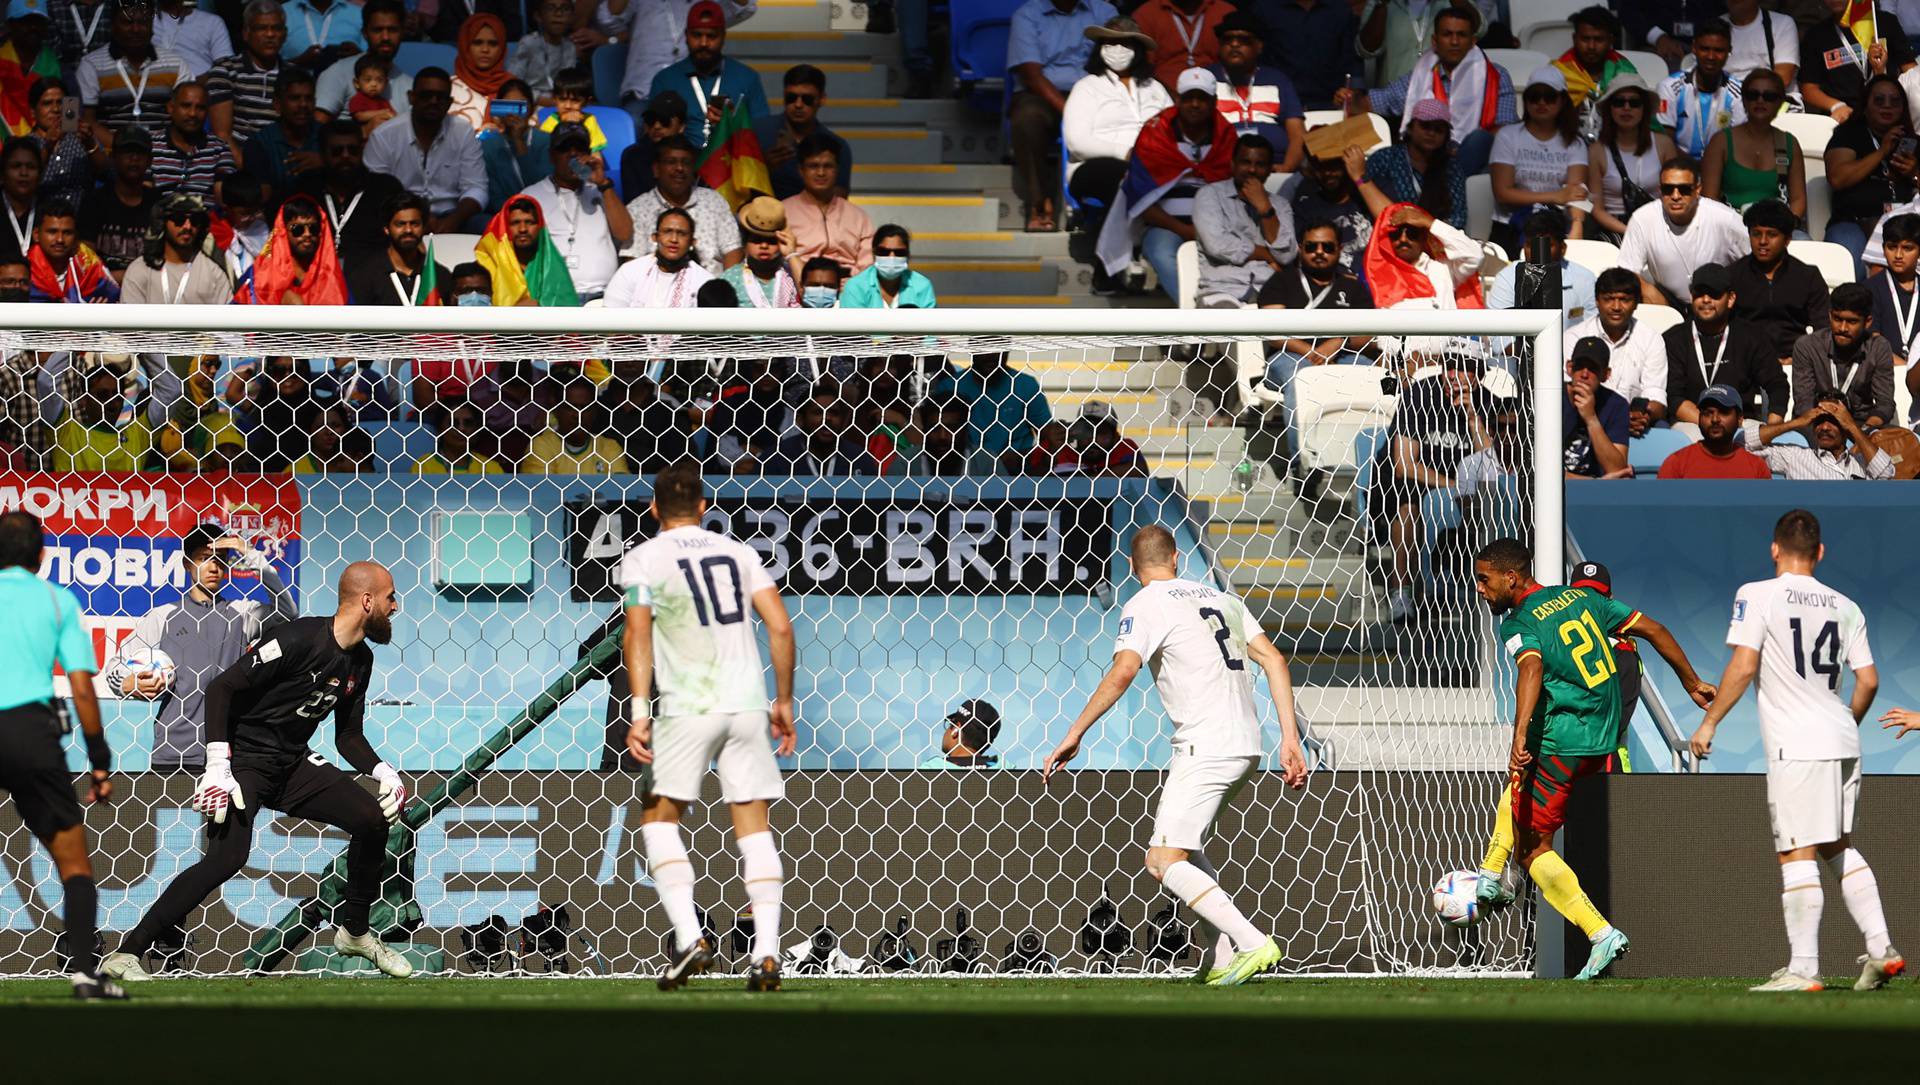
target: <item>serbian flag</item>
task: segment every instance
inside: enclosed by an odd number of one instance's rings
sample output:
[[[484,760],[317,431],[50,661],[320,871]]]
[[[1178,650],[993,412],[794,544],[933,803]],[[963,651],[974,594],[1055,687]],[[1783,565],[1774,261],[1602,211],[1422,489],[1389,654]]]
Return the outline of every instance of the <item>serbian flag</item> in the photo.
[[[475,251],[475,258],[491,274],[493,306],[515,306],[524,298],[531,297],[534,304],[543,307],[578,306],[580,301],[564,259],[551,238],[541,206],[535,198],[523,194],[511,197],[492,219]],[[539,225],[533,258],[523,268],[510,238],[508,228],[509,214],[517,210],[531,213]]]
[[[296,291],[302,305],[345,305],[349,299],[345,279],[336,251],[330,222],[309,196],[297,195],[287,200],[280,210],[266,245],[241,280],[234,299],[238,304],[284,304],[288,291]],[[292,254],[290,236],[286,227],[288,211],[296,208],[304,209],[319,220],[320,239],[310,267],[303,272]]]
[[[34,244],[29,253],[30,300],[40,302],[87,303],[94,302],[118,302],[120,293],[119,286],[91,246],[81,242],[63,271],[56,271],[40,245]]]
[[[1233,147],[1238,135],[1232,125],[1216,111],[1213,117],[1214,133],[1202,157],[1195,161],[1181,148],[1177,107],[1168,107],[1140,130],[1129,163],[1129,169],[1099,235],[1096,252],[1110,274],[1120,274],[1129,264],[1138,235],[1137,218],[1166,195],[1175,185],[1190,178],[1201,185],[1226,179],[1231,173]]]
[[[696,168],[700,181],[726,198],[731,209],[736,212],[756,194],[772,195],[772,186],[762,149],[752,131],[750,119],[744,101],[735,100],[709,135],[709,140]]]

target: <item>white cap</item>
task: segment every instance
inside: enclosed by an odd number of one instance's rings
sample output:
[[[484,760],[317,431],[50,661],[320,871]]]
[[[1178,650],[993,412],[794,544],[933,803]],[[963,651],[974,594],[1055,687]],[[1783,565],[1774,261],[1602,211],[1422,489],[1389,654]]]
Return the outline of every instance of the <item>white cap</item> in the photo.
[[[1203,92],[1211,97],[1217,96],[1217,78],[1207,69],[1195,67],[1184,70],[1178,78],[1176,85],[1176,98],[1192,91]]]
[[[1548,64],[1535,69],[1528,78],[1525,87],[1544,85],[1565,92],[1567,88],[1564,72],[1554,64]]]

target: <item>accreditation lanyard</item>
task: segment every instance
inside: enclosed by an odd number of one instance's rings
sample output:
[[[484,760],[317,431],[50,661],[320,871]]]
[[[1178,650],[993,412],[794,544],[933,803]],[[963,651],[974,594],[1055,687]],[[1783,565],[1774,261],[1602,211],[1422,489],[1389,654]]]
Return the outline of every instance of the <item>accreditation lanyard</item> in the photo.
[[[20,255],[25,256],[29,253],[35,225],[36,210],[30,209],[25,217],[25,226],[23,230],[9,207],[6,211],[7,222],[17,240]]]
[[[1330,280],[1326,286],[1320,290],[1318,294],[1314,294],[1311,282],[1302,270],[1300,275],[1303,291],[1307,298],[1304,308],[1309,309],[1318,309],[1330,294],[1337,280],[1337,273],[1334,280]]]
[[[79,36],[79,43],[82,53],[90,51],[94,48],[93,39],[108,5],[105,1],[95,5],[91,21],[82,24],[78,5],[69,8],[69,14]]]
[[[116,57],[115,64],[117,71],[123,82],[132,92],[132,116],[137,121],[142,113],[142,103],[152,70],[156,63],[157,58],[149,57],[147,63],[142,67],[139,81],[136,85],[124,62]]]
[[[318,33],[314,30],[312,17],[313,12],[310,8],[302,12],[303,24],[308,36],[308,46],[313,47],[324,47],[328,44],[325,39],[329,32],[331,22],[338,9],[331,6],[323,17]]]
[[[714,77],[712,90],[708,91],[701,86],[701,82],[697,74],[689,72],[689,80],[692,90],[697,102],[697,113],[703,118],[708,110],[709,95],[718,96],[724,76],[724,70]]]
[[[1171,19],[1184,47],[1187,59],[1187,67],[1193,67],[1198,65],[1196,54],[1199,43],[1205,28],[1206,15],[1204,11],[1194,16],[1190,22],[1182,18],[1177,12],[1168,11]]]
[[[1697,324],[1690,324],[1693,348],[1703,381],[1703,387],[1711,387],[1715,382],[1718,371],[1722,364],[1731,335],[1731,326],[1724,327],[1721,332],[1712,368],[1708,369],[1705,359]]]
[[[177,290],[172,289],[166,264],[163,262],[160,272],[161,296],[163,303],[173,305],[182,304],[190,283],[192,267],[190,263],[183,273]]]
[[[407,289],[404,281],[399,273],[390,271],[388,277],[401,304],[406,307],[414,307],[417,303],[412,293]]]
[[[339,211],[331,194],[325,194],[325,200],[329,215],[333,220],[332,225],[336,236],[342,233],[364,195],[365,191],[357,192],[348,203],[344,212]]]
[[[1896,283],[1888,283],[1899,332],[1899,343],[1902,356],[1912,361],[1912,350],[1916,319],[1920,314],[1920,283],[1916,283],[1916,287],[1912,292],[1912,301],[1903,307],[1900,300],[1903,292]]]
[[[1849,393],[1852,385],[1865,367],[1864,351],[1859,359],[1849,364],[1847,379],[1843,384],[1839,379],[1838,361],[1830,353],[1827,362],[1830,384],[1843,398]]]

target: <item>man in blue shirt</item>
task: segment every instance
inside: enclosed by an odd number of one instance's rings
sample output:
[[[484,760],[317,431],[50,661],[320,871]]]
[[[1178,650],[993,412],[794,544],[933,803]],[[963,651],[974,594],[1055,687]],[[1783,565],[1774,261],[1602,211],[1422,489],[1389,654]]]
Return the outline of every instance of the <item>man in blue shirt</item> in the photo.
[[[748,65],[722,56],[726,35],[726,15],[716,0],[702,0],[689,9],[686,27],[687,57],[664,68],[652,81],[649,99],[671,90],[689,105],[685,134],[696,146],[704,146],[709,132],[721,119],[724,107],[736,102],[745,103],[750,124],[767,115],[769,107],[759,76]]]
[[[955,377],[943,378],[935,387],[935,398],[951,397],[969,406],[970,444],[975,451],[970,474],[993,474],[998,461],[1009,460],[1015,465],[1007,469],[1017,474],[1017,464],[1032,447],[1038,430],[1051,420],[1051,410],[1036,378],[1008,368],[1005,352],[975,354],[970,371]]]
[[[1627,453],[1630,437],[1629,403],[1602,383],[1608,376],[1610,349],[1599,336],[1587,336],[1575,344],[1568,366],[1569,375],[1563,406],[1564,467],[1568,478],[1621,477],[1628,467]]]
[[[125,999],[124,991],[97,973],[97,896],[81,806],[75,797],[62,743],[67,724],[54,699],[53,667],[57,662],[70,680],[72,699],[81,721],[89,764],[89,802],[110,802],[113,789],[109,774],[111,756],[103,734],[92,678],[99,669],[89,632],[82,626],[80,604],[70,590],[38,578],[45,534],[37,517],[19,509],[0,516],[0,610],[10,619],[0,627],[0,788],[10,793],[22,822],[47,848],[62,878],[65,923],[64,952],[71,958],[70,979],[77,999]]]
[[[1026,229],[1030,232],[1055,230],[1059,203],[1059,171],[1057,154],[1066,95],[1083,75],[1092,44],[1085,32],[1118,14],[1106,0],[1028,0],[1011,16],[1007,60],[1007,77],[1014,91],[1010,106],[1010,147],[1014,163],[1013,188],[1026,209]]]
[[[1289,76],[1305,110],[1334,108],[1334,91],[1347,86],[1350,78],[1363,75],[1355,44],[1359,28],[1352,7],[1342,0],[1259,0],[1245,8],[1267,28],[1266,59]]]

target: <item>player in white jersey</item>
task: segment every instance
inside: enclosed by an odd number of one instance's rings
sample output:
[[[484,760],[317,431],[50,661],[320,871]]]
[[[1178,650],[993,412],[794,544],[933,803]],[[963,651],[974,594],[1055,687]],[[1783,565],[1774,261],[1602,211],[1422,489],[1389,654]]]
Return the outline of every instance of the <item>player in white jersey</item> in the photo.
[[[1904,970],[1904,958],[1891,945],[1874,872],[1850,841],[1861,782],[1859,724],[1869,711],[1879,685],[1863,616],[1856,603],[1813,577],[1823,554],[1819,523],[1811,512],[1795,509],[1776,522],[1771,550],[1777,577],[1740,587],[1726,641],[1733,651],[1715,699],[1689,745],[1698,758],[1709,756],[1718,724],[1757,678],[1760,732],[1766,758],[1768,804],[1783,881],[1782,903],[1791,950],[1791,962],[1753,990],[1773,992],[1819,991],[1818,937],[1824,897],[1816,856],[1825,860],[1839,883],[1848,911],[1867,942],[1856,990],[1874,990]],[[1842,669],[1852,669],[1855,680],[1850,702],[1841,698]]]
[[[676,949],[658,985],[668,991],[710,966],[713,948],[702,935],[693,893],[695,878],[679,827],[687,806],[698,800],[706,768],[716,765],[723,798],[730,806],[743,880],[754,918],[753,961],[746,986],[753,992],[780,988],[779,939],[783,867],[768,821],[768,803],[783,796],[783,783],[768,740],[769,730],[783,757],[795,752],[793,681],[796,649],[793,628],[778,589],[753,548],[700,527],[707,506],[697,465],[685,461],[657,475],[651,511],[660,523],[660,534],[623,555],[620,568],[625,597],[624,659],[634,692],[627,751],[651,770],[651,786],[644,800],[642,832],[654,886],[673,925]],[[777,693],[769,706],[749,609],[766,624]],[[659,719],[649,696],[658,680]]]
[[[1203,954],[1196,976],[1220,987],[1237,985],[1282,961],[1279,944],[1248,921],[1217,882],[1214,869],[1202,850],[1222,809],[1258,769],[1263,750],[1248,658],[1265,670],[1282,730],[1281,766],[1284,782],[1297,790],[1305,785],[1307,770],[1295,716],[1288,664],[1238,597],[1180,576],[1173,535],[1161,526],[1140,528],[1132,542],[1132,570],[1142,587],[1123,610],[1112,665],[1067,734],[1045,763],[1043,781],[1076,756],[1085,733],[1124,695],[1144,662],[1150,668],[1162,701],[1174,724],[1172,764],[1160,797],[1145,862],[1148,871],[1201,918]]]

